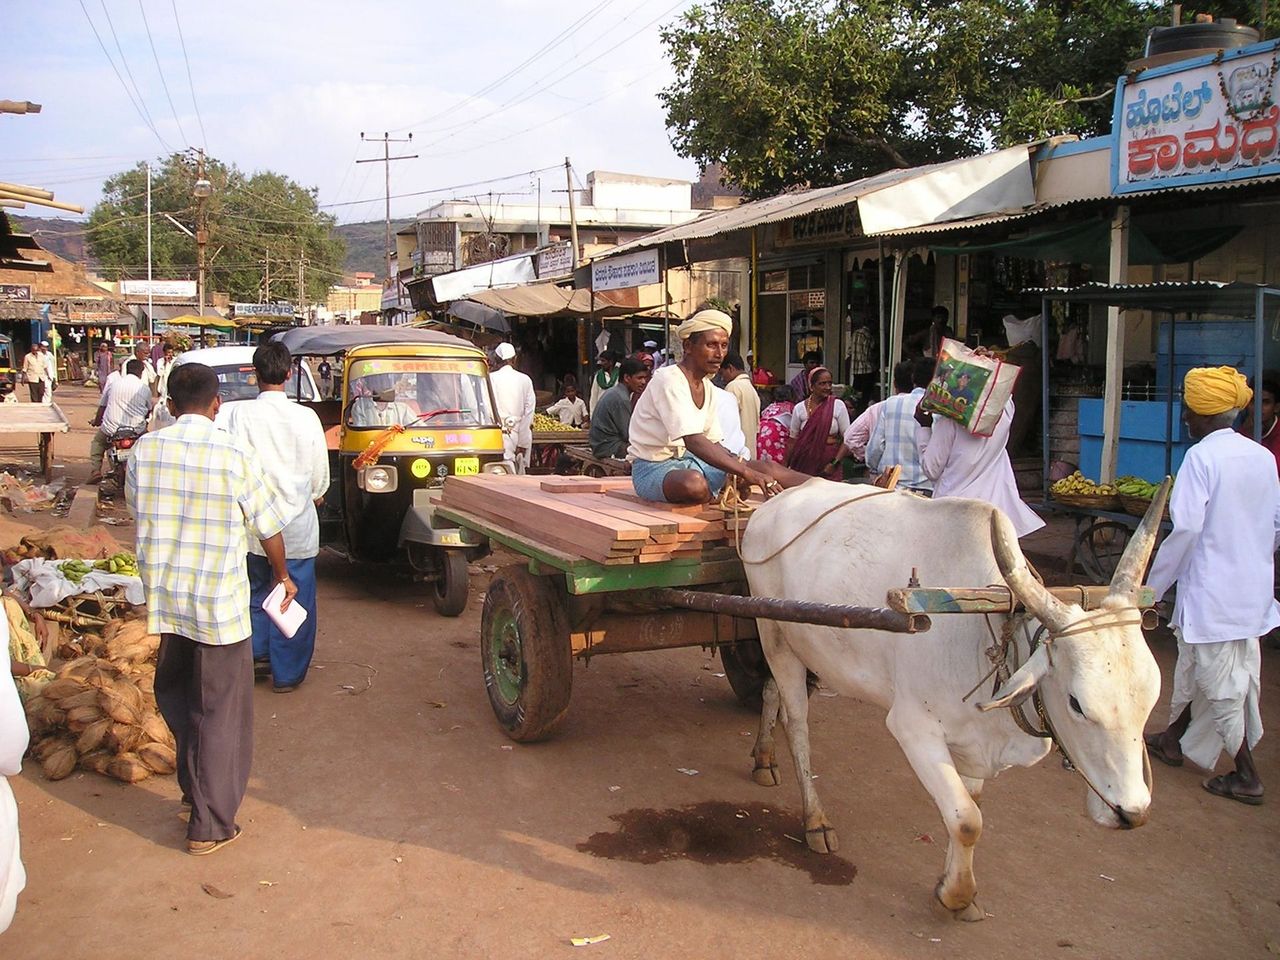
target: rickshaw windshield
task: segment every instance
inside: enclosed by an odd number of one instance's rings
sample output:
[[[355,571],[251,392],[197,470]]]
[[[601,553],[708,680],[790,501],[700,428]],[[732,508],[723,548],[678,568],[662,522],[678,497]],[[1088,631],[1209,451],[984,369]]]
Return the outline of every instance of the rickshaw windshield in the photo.
[[[257,397],[259,393],[256,371],[252,365],[218,365],[213,368],[219,380],[219,392],[223,401],[249,400]],[[291,369],[285,384],[286,395],[291,398],[299,398],[298,383],[295,367]],[[302,378],[301,400],[315,400],[309,379]]]
[[[385,427],[398,424],[410,428],[437,429],[443,427],[484,427],[497,425],[490,398],[485,369],[480,361],[434,359],[380,358],[354,361],[348,371],[350,401],[346,425],[357,428]]]

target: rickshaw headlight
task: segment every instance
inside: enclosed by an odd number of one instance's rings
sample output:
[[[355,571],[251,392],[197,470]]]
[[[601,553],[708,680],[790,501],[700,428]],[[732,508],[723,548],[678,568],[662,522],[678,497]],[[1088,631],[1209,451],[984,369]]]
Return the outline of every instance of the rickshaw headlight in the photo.
[[[365,469],[361,475],[362,481],[361,485],[367,492],[374,493],[392,492],[398,487],[398,475],[394,468],[383,466],[373,466]]]

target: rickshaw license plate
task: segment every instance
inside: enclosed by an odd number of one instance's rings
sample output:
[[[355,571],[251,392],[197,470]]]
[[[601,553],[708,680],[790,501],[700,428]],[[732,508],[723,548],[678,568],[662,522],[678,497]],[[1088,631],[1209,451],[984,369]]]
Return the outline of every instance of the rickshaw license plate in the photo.
[[[475,475],[479,473],[479,457],[461,457],[454,460],[454,476]]]

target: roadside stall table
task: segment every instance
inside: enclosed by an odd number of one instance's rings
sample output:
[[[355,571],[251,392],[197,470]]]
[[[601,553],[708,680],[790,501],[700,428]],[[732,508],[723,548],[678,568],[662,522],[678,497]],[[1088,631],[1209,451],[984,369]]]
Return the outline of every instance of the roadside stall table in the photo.
[[[35,434],[40,469],[46,481],[51,479],[53,462],[54,439],[56,434],[69,432],[69,421],[57,404],[25,403],[0,403],[0,434],[6,437]],[[25,453],[30,450],[29,442],[21,444],[15,442],[10,444],[0,439],[0,447],[6,450],[20,450]]]
[[[565,451],[565,447],[571,445],[583,445],[589,443],[589,432],[584,429],[567,429],[561,430],[532,431],[532,449],[530,455],[529,472],[535,474],[554,474]]]

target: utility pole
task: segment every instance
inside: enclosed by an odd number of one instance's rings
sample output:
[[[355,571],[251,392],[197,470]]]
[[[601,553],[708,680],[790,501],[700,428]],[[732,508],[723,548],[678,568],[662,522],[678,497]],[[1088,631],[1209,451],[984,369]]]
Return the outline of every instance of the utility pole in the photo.
[[[146,200],[147,212],[147,226],[146,233],[147,255],[148,305],[148,330],[149,340],[154,337],[154,309],[152,285],[153,281],[152,250],[152,185],[151,168],[148,160],[146,164],[147,180]]]
[[[270,286],[271,282],[270,269],[271,258],[270,257],[270,247],[265,248],[265,257],[261,262],[264,266],[264,283],[263,288],[264,292],[259,302],[270,303]]]
[[[572,176],[572,170],[569,157],[565,157],[566,178],[570,216],[571,236],[573,251],[573,261],[576,268],[580,256],[580,252]]]
[[[297,311],[304,312],[305,302],[305,266],[307,262],[304,249],[301,245],[299,248],[298,275]]]
[[[382,142],[384,146],[384,157],[360,159],[356,163],[380,162],[384,163],[386,204],[385,211],[385,245],[387,278],[389,283],[395,281],[392,271],[391,262],[392,253],[390,223],[390,162],[417,158],[419,155],[403,155],[392,157],[389,153],[389,144],[393,142],[400,143],[411,143],[413,134],[409,133],[407,138],[391,138],[385,131],[382,138],[366,137],[365,132],[360,133],[361,142]]]
[[[197,276],[199,315],[203,316],[206,293],[206,276],[205,249],[208,239],[207,226],[206,203],[212,192],[212,184],[206,179],[204,150],[200,148],[197,152],[197,178],[193,193],[197,200],[196,231],[197,257]]]

